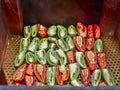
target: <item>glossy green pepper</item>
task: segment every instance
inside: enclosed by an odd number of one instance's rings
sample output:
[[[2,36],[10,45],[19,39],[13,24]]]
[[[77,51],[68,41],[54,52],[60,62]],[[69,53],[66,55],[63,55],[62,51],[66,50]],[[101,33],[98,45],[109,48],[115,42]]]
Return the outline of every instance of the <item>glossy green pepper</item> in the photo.
[[[21,38],[20,43],[19,52],[21,52],[25,50],[27,50],[28,46],[30,43],[30,39],[28,38]]]
[[[55,25],[53,25],[49,27],[47,31],[48,36],[56,36],[57,28]]]
[[[32,52],[35,52],[37,50],[39,43],[39,38],[36,37],[34,38],[33,39],[29,46],[28,45],[28,50]]]
[[[17,54],[14,61],[14,65],[15,67],[19,67],[24,61],[25,59],[25,55],[26,51],[21,51],[23,52],[19,52],[19,54]]]
[[[97,39],[94,44],[94,51],[99,52],[103,52],[103,44],[101,39]]]
[[[74,49],[75,46],[74,45],[72,38],[69,36],[67,36],[66,41],[68,45],[70,50]]]
[[[72,80],[76,80],[78,78],[80,70],[78,63],[72,63],[74,64],[69,64],[70,76],[71,81]]]
[[[94,70],[92,74],[91,81],[92,86],[99,86],[99,85],[101,81],[101,76],[102,74],[100,69],[95,69],[97,70]]]
[[[31,35],[32,37],[36,37],[38,32],[38,27],[36,23],[35,25],[31,26]]]
[[[115,86],[115,83],[113,75],[110,69],[102,69],[102,75],[104,79],[109,86]]]
[[[31,52],[27,52],[26,55],[26,61],[28,64],[33,63],[37,62],[36,61],[35,54],[34,54]]]
[[[36,51],[35,53],[35,57],[37,61],[41,64],[46,64],[46,54],[45,50],[41,49],[43,50]]]
[[[55,49],[56,48],[56,44],[54,43],[49,43],[49,48],[51,48]]]
[[[42,38],[39,43],[39,49],[47,49],[48,47],[48,42],[47,38]]]
[[[40,82],[36,81],[36,86],[45,86],[45,84]]]
[[[46,71],[46,79],[47,85],[51,86],[55,85],[55,81],[56,71],[56,67],[52,66],[54,67],[48,67]]]
[[[64,51],[68,51],[69,49],[68,45],[67,44],[64,40],[65,39],[58,39],[56,42],[56,43],[58,47],[59,48],[63,50]]]
[[[65,52],[60,49],[59,49],[55,51],[57,52],[56,53],[59,55],[60,59],[60,64],[62,65],[66,65],[67,63],[67,58],[65,53],[63,53]]]
[[[24,37],[26,38],[30,38],[30,26],[25,26],[24,29]]]
[[[60,58],[57,53],[56,53],[54,49],[49,49],[47,52],[46,59],[47,57],[47,62],[51,65],[57,65],[60,60]]]
[[[83,86],[82,82],[78,80],[72,80],[71,83],[73,86]]]
[[[78,63],[81,68],[86,68],[87,66],[85,61],[84,54],[85,53],[81,52],[76,51],[75,55],[77,63]]]
[[[54,42],[57,40],[55,37],[48,37],[47,39],[49,40],[47,41]]]
[[[74,25],[70,25],[68,28],[68,34],[71,36],[76,36],[77,34],[77,33],[76,29]]]
[[[66,38],[67,36],[67,30],[64,26],[60,25],[57,25],[58,32],[57,33],[59,38]]]

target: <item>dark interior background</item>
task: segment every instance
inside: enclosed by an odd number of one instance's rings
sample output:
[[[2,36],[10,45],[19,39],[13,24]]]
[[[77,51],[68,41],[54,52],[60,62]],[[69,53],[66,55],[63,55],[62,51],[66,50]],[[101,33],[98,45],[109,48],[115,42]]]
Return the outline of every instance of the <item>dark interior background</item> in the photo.
[[[63,25],[75,24],[79,21],[86,25],[91,24],[97,23],[98,24],[100,23],[100,19],[102,10],[103,0],[21,0],[22,11],[23,17],[23,25],[32,25],[36,23],[41,23],[39,24],[48,25],[46,26],[53,24],[65,24]]]

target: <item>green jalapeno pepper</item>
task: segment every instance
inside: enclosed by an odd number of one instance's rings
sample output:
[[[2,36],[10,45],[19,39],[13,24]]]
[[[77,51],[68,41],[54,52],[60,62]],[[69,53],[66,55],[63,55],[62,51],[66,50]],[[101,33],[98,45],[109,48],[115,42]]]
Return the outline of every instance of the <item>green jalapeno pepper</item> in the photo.
[[[69,64],[70,76],[71,81],[72,80],[76,80],[78,78],[80,70],[78,63],[72,63],[74,64]]]
[[[17,67],[18,67],[24,62],[25,56],[26,51],[21,51],[23,52],[18,52],[20,53],[16,55],[14,62],[14,66]]]
[[[94,51],[99,52],[103,52],[103,44],[101,39],[97,39],[95,42],[94,47]]]
[[[31,35],[32,37],[36,37],[38,32],[38,27],[36,23],[35,25],[31,26]]]
[[[91,81],[92,86],[99,86],[99,85],[101,81],[101,70],[99,69],[97,69],[93,71]]]
[[[25,26],[24,29],[24,37],[26,38],[30,38],[30,26]]]
[[[73,49],[74,49],[75,45],[74,47],[74,43],[71,37],[69,36],[67,36],[66,41],[68,45],[70,50]]]
[[[51,48],[55,49],[56,48],[56,44],[54,43],[49,43],[49,48]]]
[[[42,38],[39,43],[39,49],[47,49],[48,47],[48,42],[47,38]]]
[[[64,26],[60,25],[57,25],[58,32],[57,33],[59,38],[66,38],[67,36],[67,30]]]
[[[27,52],[26,55],[26,61],[28,64],[33,63],[37,62],[36,61],[35,55],[31,52]]]
[[[60,64],[62,65],[66,65],[67,63],[67,58],[65,53],[63,53],[65,52],[60,49],[59,49],[55,51],[57,52],[56,53],[59,55],[60,59]]]
[[[57,40],[55,37],[48,37],[47,39],[49,40],[47,41],[54,42]]]
[[[78,50],[75,54],[76,60],[80,67],[82,68],[86,68],[87,67],[84,57],[84,53],[82,52],[78,52]]]
[[[72,80],[71,83],[73,86],[84,86],[81,81],[77,80]]]
[[[63,50],[64,51],[68,51],[69,49],[69,48],[66,42],[62,39],[58,39],[56,42],[56,43],[58,47],[59,48]]]
[[[76,36],[77,34],[77,33],[76,29],[74,25],[70,25],[68,28],[68,34],[71,36]]]
[[[48,67],[46,71],[46,79],[47,85],[51,86],[55,85],[55,79],[56,71],[56,67]]]
[[[45,50],[41,49],[43,50],[36,51],[35,53],[35,57],[37,61],[41,64],[46,64],[46,54]]]
[[[55,25],[53,25],[49,27],[47,31],[48,36],[56,36],[57,28]]]
[[[115,86],[115,83],[113,75],[110,69],[102,69],[102,75],[104,79],[109,86]]]
[[[60,57],[58,55],[54,50],[55,49],[49,49],[47,52],[46,59],[47,57],[47,62],[51,65],[57,65],[58,63],[59,60],[60,62]]]
[[[28,50],[32,52],[35,52],[37,50],[39,43],[39,38],[36,37],[34,38],[33,39],[29,46],[28,45]]]
[[[20,43],[19,52],[23,52],[21,51],[27,50],[28,46],[30,42],[30,39],[28,38],[21,38]]]
[[[40,82],[36,81],[35,85],[38,86],[45,86],[45,84]]]

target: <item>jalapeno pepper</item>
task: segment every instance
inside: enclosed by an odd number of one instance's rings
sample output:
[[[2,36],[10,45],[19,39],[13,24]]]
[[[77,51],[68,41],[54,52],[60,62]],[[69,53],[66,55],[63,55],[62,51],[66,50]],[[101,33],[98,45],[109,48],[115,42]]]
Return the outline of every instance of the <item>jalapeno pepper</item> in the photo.
[[[80,69],[78,64],[76,63],[72,63],[74,64],[69,64],[70,76],[71,81],[72,80],[76,80],[78,78]]]
[[[51,86],[55,85],[55,81],[56,71],[56,67],[52,66],[54,67],[48,67],[46,71],[46,79],[47,85]]]
[[[25,56],[26,51],[24,51],[20,52],[20,53],[16,55],[14,62],[14,66],[17,67],[18,67],[24,62]]]
[[[25,76],[25,72],[27,65],[28,64],[24,64],[22,65],[18,68],[17,69],[14,73],[12,77],[12,80],[16,82],[22,81],[23,80]]]
[[[60,60],[60,58],[57,53],[56,53],[54,49],[49,49],[47,52],[46,59],[47,57],[47,62],[51,65],[57,65]]]
[[[40,82],[36,81],[35,85],[38,86],[45,86],[45,84]]]
[[[26,74],[32,76],[34,75],[34,71],[33,70],[34,64],[32,63],[28,65],[26,70]]]
[[[57,33],[59,38],[66,38],[67,36],[67,30],[64,26],[60,25],[57,25],[58,32]]]
[[[71,51],[67,51],[66,54],[68,62],[68,64],[71,64],[75,62],[75,60],[74,51],[72,49]]]
[[[30,38],[31,34],[30,36],[30,26],[25,26],[24,29],[24,37],[26,38]]]
[[[94,51],[99,52],[103,52],[103,44],[101,39],[97,39],[95,42],[94,47]]]
[[[88,25],[87,32],[87,37],[90,38],[94,38],[94,30],[92,25]]]
[[[66,67],[63,65],[59,66],[57,66],[56,71],[56,80],[59,85],[63,85],[65,81],[67,81],[69,78],[69,71],[68,67]]]
[[[34,38],[33,39],[29,46],[28,45],[28,50],[32,52],[35,52],[37,50],[39,43],[39,38],[36,37]]]
[[[53,25],[49,27],[47,31],[48,36],[56,36],[57,28],[55,25]]]
[[[48,47],[48,42],[47,38],[42,38],[39,43],[39,49],[47,49]]]
[[[38,33],[39,37],[45,38],[46,36],[47,38],[47,28],[42,25],[38,24]]]
[[[101,69],[105,68],[107,63],[106,60],[106,54],[104,53],[99,53],[98,52],[97,57],[98,64]]]
[[[77,31],[79,36],[83,37],[87,37],[87,27],[85,26],[80,22],[78,22],[76,26]]]
[[[96,24],[94,24],[94,30],[95,32],[94,36],[95,34],[95,39],[101,38],[100,37],[100,27]]]
[[[92,86],[99,86],[99,85],[101,81],[101,70],[99,69],[95,69],[97,70],[93,71],[91,79],[91,82]]]
[[[55,51],[57,52],[56,53],[59,55],[60,59],[60,64],[62,65],[66,65],[67,63],[67,58],[65,53],[63,53],[65,52],[60,49],[59,49]]]
[[[82,68],[86,68],[87,67],[84,57],[84,53],[82,52],[78,52],[78,50],[75,54],[76,60],[80,67]]]
[[[76,29],[74,25],[70,25],[68,28],[68,34],[71,36],[76,36],[77,34],[77,33]]]
[[[62,39],[58,39],[56,42],[56,43],[58,47],[59,48],[63,50],[64,51],[68,51],[69,49],[69,48],[66,42]]]
[[[34,64],[34,72],[35,76],[37,79],[39,81],[43,83],[45,82],[46,78],[46,66],[44,65],[38,64]]]
[[[74,43],[71,37],[69,36],[67,36],[66,41],[68,45],[70,50],[74,49],[75,45],[74,47]]]
[[[71,83],[73,86],[82,86],[84,85],[80,82],[82,81],[76,80],[72,80]]]
[[[86,41],[86,49],[91,50],[94,46],[94,38],[87,38]]]
[[[102,69],[102,75],[106,83],[110,86],[115,86],[115,83],[113,75],[110,69]]]
[[[73,41],[77,49],[81,52],[85,52],[85,38],[80,36],[74,36],[73,39]]]
[[[32,86],[34,83],[34,77],[29,75],[25,75],[25,84],[28,86]]]
[[[27,50],[28,46],[30,43],[30,39],[28,38],[21,38],[20,43],[19,52],[21,52],[25,50]]]
[[[103,81],[98,85],[101,86],[108,86],[106,82],[104,81]]]
[[[41,64],[46,64],[47,60],[46,59],[46,54],[45,50],[41,49],[43,50],[39,50],[35,52],[35,57],[37,61]]]
[[[86,69],[81,69],[80,72],[82,80],[82,82],[86,87],[90,82],[90,72],[89,68],[84,68]]]
[[[27,52],[26,55],[26,61],[28,64],[33,63],[37,62],[36,61],[35,54],[34,54],[31,52]]]
[[[31,35],[32,37],[36,37],[38,32],[38,27],[36,23],[35,25],[31,26]]]
[[[47,39],[49,40],[47,41],[54,42],[57,40],[55,37],[48,37]]]
[[[88,65],[90,70],[95,70],[97,66],[97,57],[96,52],[92,51],[86,51],[85,54],[86,61]]]
[[[54,43],[49,43],[49,48],[51,48],[55,49],[56,48],[56,44]]]

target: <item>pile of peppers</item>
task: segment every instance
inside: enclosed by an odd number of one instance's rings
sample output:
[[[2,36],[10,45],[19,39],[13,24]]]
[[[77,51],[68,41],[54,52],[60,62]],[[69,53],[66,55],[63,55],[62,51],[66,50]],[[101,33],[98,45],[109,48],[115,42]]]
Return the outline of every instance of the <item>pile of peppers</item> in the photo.
[[[67,28],[62,25],[53,25],[48,28],[40,24],[36,24],[32,26],[26,26],[24,27],[23,36],[21,37],[19,49],[18,53],[15,58],[14,63],[14,67],[15,65],[16,69],[13,75],[12,80],[13,80],[15,85],[20,86],[20,85],[35,86],[43,86],[48,85],[46,86],[64,85],[71,86],[69,85],[76,86],[114,86],[115,84],[114,78],[111,70],[107,68],[106,55],[104,52],[103,47],[103,43],[101,39],[100,38],[101,34],[100,32],[100,28],[97,24],[85,26],[81,22],[77,22],[76,27],[73,25],[69,25],[68,28]]]

